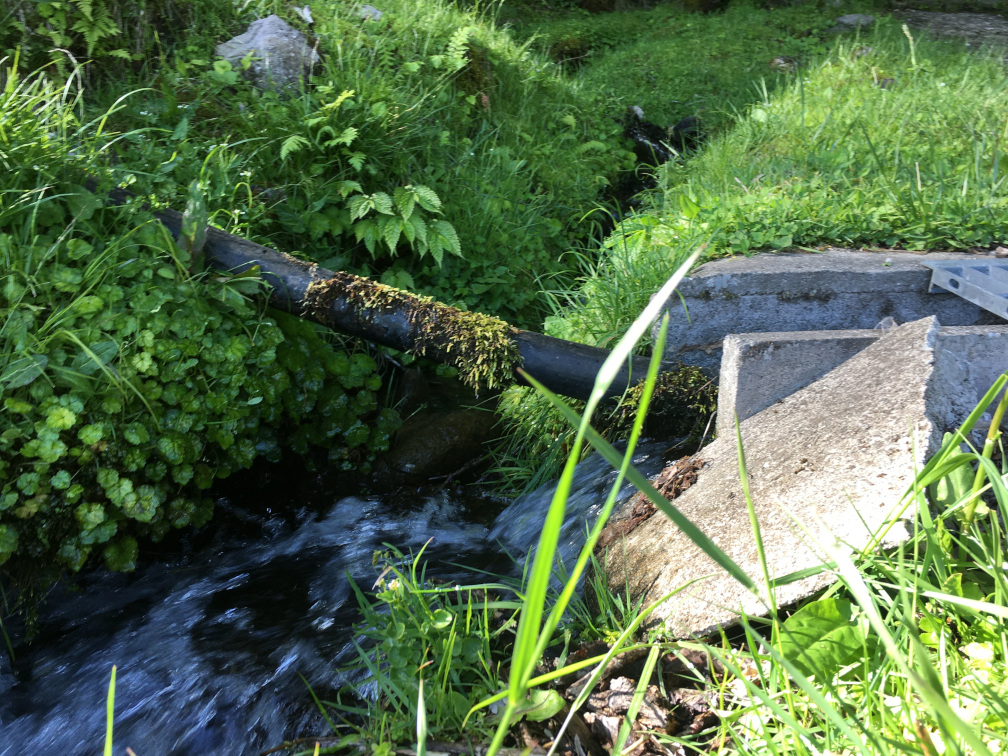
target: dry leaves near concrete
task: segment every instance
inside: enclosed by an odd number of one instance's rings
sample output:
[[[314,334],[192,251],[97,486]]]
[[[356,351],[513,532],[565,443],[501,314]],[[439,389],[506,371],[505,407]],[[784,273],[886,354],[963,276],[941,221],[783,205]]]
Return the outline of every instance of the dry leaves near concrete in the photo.
[[[672,739],[690,739],[692,753],[705,747],[716,750],[717,743],[702,734],[721,723],[717,710],[719,682],[724,675],[722,665],[703,651],[685,648],[676,648],[663,654],[648,683],[622,751],[632,755],[686,753]],[[545,752],[551,747],[564,719],[569,716],[570,723],[555,752],[567,756],[604,756],[610,753],[627,718],[643,672],[649,648],[630,650],[616,656],[603,673],[598,684],[579,711],[571,715],[569,708],[582,693],[592,674],[570,681],[562,678],[558,687],[569,706],[557,718],[542,723],[522,723],[520,730],[521,746]],[[595,642],[576,649],[568,662],[603,653],[609,648],[604,643]]]
[[[601,534],[595,548],[597,552],[603,552],[607,547],[632,531],[655,514],[657,508],[643,492],[639,492],[606,527]],[[654,481],[654,486],[663,497],[670,502],[696,482],[698,474],[704,464],[703,460],[697,455],[682,458],[666,467]]]

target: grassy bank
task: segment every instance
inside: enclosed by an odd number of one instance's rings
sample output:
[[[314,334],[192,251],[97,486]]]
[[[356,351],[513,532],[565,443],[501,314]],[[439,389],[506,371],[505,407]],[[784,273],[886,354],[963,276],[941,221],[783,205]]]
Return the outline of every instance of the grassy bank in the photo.
[[[809,61],[774,89],[755,81],[759,97],[729,117],[726,127],[686,160],[665,165],[658,172],[658,186],[647,195],[640,210],[621,221],[599,249],[583,252],[581,282],[574,288],[557,287],[550,293],[554,312],[545,322],[550,335],[601,345],[613,343],[687,254],[704,243],[706,258],[766,250],[815,249],[831,245],[868,248],[941,249],[985,248],[1004,241],[1008,222],[1008,196],[1005,192],[1008,82],[1001,54],[971,51],[959,45],[932,41],[885,17],[867,34],[837,38],[824,58]],[[551,472],[559,469],[563,453],[550,456],[550,449],[569,446],[571,434],[533,391],[512,389],[502,402],[524,447],[514,446],[501,466],[514,471],[535,467],[524,460],[551,459]]]

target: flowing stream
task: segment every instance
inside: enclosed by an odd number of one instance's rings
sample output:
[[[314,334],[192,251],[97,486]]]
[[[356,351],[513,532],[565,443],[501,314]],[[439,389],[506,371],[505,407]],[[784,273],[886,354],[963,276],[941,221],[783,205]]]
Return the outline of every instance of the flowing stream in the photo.
[[[295,519],[261,518],[259,537],[225,531],[183,558],[149,564],[131,575],[95,573],[85,577],[77,590],[51,596],[40,613],[37,640],[18,650],[13,664],[0,652],[0,756],[31,753],[74,756],[100,753],[104,742],[106,697],[112,665],[118,666],[115,703],[115,753],[124,753],[127,745],[139,756],[167,754],[256,754],[292,738],[328,732],[311,698],[305,681],[323,698],[346,682],[338,669],[354,657],[350,628],[358,615],[347,574],[367,589],[374,580],[373,553],[387,543],[414,554],[431,538],[427,553],[433,574],[465,582],[466,573],[446,562],[507,570],[514,566],[503,554],[524,555],[535,544],[554,490],[549,485],[508,505],[487,525],[486,504],[441,494],[405,501],[349,496]],[[616,475],[609,465],[595,455],[579,465],[561,541],[563,558],[571,564]],[[665,445],[642,447],[635,461],[645,474],[657,474]],[[220,509],[238,508],[240,503],[222,499]]]

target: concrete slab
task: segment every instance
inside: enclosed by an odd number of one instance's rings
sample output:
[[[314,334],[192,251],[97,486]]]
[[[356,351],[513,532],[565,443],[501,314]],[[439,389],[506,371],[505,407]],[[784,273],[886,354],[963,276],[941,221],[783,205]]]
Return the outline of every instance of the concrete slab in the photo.
[[[870,252],[830,249],[822,253],[797,253],[763,254],[712,261],[704,265],[683,282],[669,302],[670,326],[665,358],[700,366],[715,377],[719,372],[722,340],[730,333],[871,329],[888,316],[903,324],[933,314],[943,325],[960,326],[1005,322],[951,293],[928,293],[931,272],[920,264],[926,260],[976,261],[977,255],[946,253]],[[678,294],[685,301],[688,317]]]
[[[737,413],[740,422],[815,381],[877,340],[882,334],[881,329],[866,330],[815,331],[730,334],[724,338],[718,390],[717,436],[734,436],[734,418]]]
[[[881,337],[881,329],[866,330],[731,334],[725,337],[719,382],[717,436],[734,436],[734,414],[743,420],[815,381]],[[950,371],[973,392],[977,403],[998,377],[1008,369],[1008,325],[989,326],[942,327],[938,334],[936,359],[943,369]],[[1001,427],[1008,434],[1008,417]],[[948,360],[955,365],[944,365]]]
[[[894,515],[893,509],[911,483],[915,471],[937,449],[950,418],[964,418],[973,407],[973,393],[962,386],[959,362],[946,360],[949,370],[935,370],[939,322],[931,317],[896,328],[814,383],[742,422],[741,429],[750,475],[750,486],[772,575],[778,577],[821,564],[815,548],[795,523],[800,523],[820,538],[836,536],[852,548],[864,547],[871,535]],[[765,611],[760,602],[720,569],[661,514],[655,515],[631,526],[626,509],[610,524],[616,534],[602,558],[611,588],[652,601],[695,580],[700,581],[660,606],[653,616],[677,636],[701,635],[737,620],[739,609],[758,615]],[[696,481],[673,504],[739,564],[759,585],[764,581],[739,477],[735,438],[727,435],[706,446],[698,455],[705,463]],[[830,582],[831,575],[822,574],[780,587],[776,595],[781,606],[807,597]],[[890,540],[906,537],[906,529],[898,524],[889,531]],[[902,516],[916,515],[911,507]]]

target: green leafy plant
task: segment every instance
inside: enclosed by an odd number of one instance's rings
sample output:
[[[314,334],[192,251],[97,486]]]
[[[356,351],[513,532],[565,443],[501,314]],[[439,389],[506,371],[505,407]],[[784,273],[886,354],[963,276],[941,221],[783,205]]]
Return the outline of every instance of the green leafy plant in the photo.
[[[511,597],[515,587],[502,583],[485,583],[462,586],[445,586],[432,583],[425,577],[424,550],[408,559],[394,549],[374,556],[381,570],[371,599],[352,583],[363,616],[356,626],[358,658],[361,668],[367,672],[368,685],[377,685],[378,696],[368,696],[366,721],[385,720],[389,728],[385,734],[392,742],[409,741],[422,725],[424,735],[440,739],[461,737],[462,733],[489,733],[490,722],[483,717],[465,722],[471,706],[498,688],[501,675],[500,662],[509,646],[513,630],[511,619],[517,604]]]
[[[60,91],[42,75],[21,79],[12,67],[0,97],[0,115],[6,124],[0,157],[15,169],[3,175],[0,211],[0,483],[0,560],[16,579],[45,581],[63,569],[78,570],[93,553],[115,570],[133,569],[140,540],[162,538],[170,529],[206,523],[213,507],[203,492],[213,483],[263,456],[275,460],[284,446],[302,454],[315,444],[328,448],[330,462],[345,469],[365,470],[376,452],[385,448],[397,421],[394,412],[378,410],[376,364],[367,354],[335,352],[312,325],[284,315],[268,316],[250,277],[201,272],[198,259],[207,216],[201,184],[191,183],[180,244],[138,204],[110,208],[71,178],[106,148],[100,134],[108,114],[94,123],[80,123],[70,88]]]
[[[0,56],[12,55],[19,47],[27,64],[32,69],[47,62],[54,63],[66,73],[73,69],[64,56],[66,52],[82,63],[93,61],[111,65],[116,70],[126,62],[140,61],[164,44],[170,43],[185,29],[229,25],[237,15],[232,4],[216,4],[198,0],[48,0],[41,2],[14,0],[6,17],[0,20]]]

